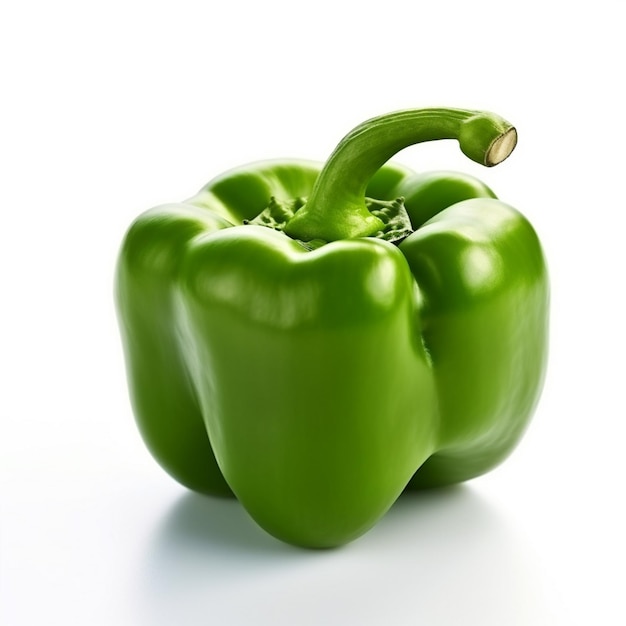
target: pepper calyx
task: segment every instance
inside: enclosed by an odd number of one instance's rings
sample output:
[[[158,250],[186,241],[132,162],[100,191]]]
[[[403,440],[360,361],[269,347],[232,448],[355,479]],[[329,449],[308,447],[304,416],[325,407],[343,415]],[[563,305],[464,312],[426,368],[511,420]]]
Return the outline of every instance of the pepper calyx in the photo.
[[[388,201],[365,197],[365,205],[369,213],[380,221],[382,228],[368,236],[381,239],[397,245],[412,233],[413,229],[408,214],[404,205],[404,198],[401,197]],[[243,221],[243,225],[257,225],[267,227],[280,232],[284,232],[286,226],[299,210],[306,205],[306,200],[302,198],[284,200],[271,197],[267,207],[253,219]],[[314,250],[329,242],[319,238],[308,241],[293,239],[299,243],[308,250]]]

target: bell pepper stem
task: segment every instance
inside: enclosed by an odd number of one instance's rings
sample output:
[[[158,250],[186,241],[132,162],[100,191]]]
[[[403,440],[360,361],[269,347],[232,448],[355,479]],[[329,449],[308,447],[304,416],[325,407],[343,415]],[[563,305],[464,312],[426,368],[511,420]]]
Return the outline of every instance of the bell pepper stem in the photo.
[[[365,199],[366,188],[373,175],[395,154],[408,146],[423,142],[441,139],[457,139],[464,154],[474,161],[488,167],[498,164],[509,156],[517,142],[517,132],[510,123],[493,113],[452,108],[432,108],[400,111],[368,120],[355,128],[340,141],[323,168],[306,203],[287,224],[284,231],[290,237],[304,241],[319,239],[326,241],[371,236],[382,228],[382,222],[367,210]]]

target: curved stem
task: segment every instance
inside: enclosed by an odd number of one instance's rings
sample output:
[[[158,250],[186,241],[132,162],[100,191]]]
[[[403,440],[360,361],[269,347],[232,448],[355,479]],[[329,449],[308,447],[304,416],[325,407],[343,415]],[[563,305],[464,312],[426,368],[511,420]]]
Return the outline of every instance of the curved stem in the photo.
[[[435,108],[400,111],[371,119],[358,126],[344,137],[330,156],[318,178],[305,206],[287,224],[285,232],[292,237],[306,241],[313,239],[335,240],[356,237],[368,236],[380,230],[380,220],[369,213],[365,204],[365,191],[370,178],[396,153],[413,144],[440,139],[457,139],[464,154],[481,165],[492,166],[506,159],[515,147],[517,136],[514,126],[495,114],[461,109]]]

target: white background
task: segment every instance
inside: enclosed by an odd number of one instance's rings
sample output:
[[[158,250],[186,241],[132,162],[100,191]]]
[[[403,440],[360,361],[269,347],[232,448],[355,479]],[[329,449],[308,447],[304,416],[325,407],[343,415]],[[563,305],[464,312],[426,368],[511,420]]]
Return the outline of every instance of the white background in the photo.
[[[5,626],[37,625],[356,624],[568,625],[625,623],[624,456],[625,421],[624,244],[624,84],[623,2],[504,2],[423,3],[394,1],[349,3],[137,1],[5,0],[0,11],[0,339],[1,478],[0,621]],[[253,160],[289,156],[323,160],[343,134],[366,118],[395,109],[435,105],[493,109],[518,127],[519,147],[503,165],[487,171],[464,158],[452,141],[407,149],[396,159],[416,169],[459,168],[481,177],[504,199],[530,217],[544,242],[552,277],[551,360],[544,395],[527,436],[511,458],[494,472],[459,488],[402,499],[370,533],[342,549],[322,552],[302,551],[279,543],[252,524],[237,502],[200,498],[174,483],[148,455],[136,430],[129,405],[112,295],[114,262],[124,230],[138,213],[156,204],[184,199],[221,171]]]

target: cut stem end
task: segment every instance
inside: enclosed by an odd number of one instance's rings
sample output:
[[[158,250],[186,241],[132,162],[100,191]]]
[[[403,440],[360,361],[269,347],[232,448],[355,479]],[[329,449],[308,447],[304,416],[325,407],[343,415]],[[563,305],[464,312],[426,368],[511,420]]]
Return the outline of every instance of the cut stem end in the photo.
[[[485,165],[489,167],[497,165],[506,159],[513,151],[517,143],[517,133],[516,128],[512,127],[503,134],[494,140],[487,152],[485,156]]]

